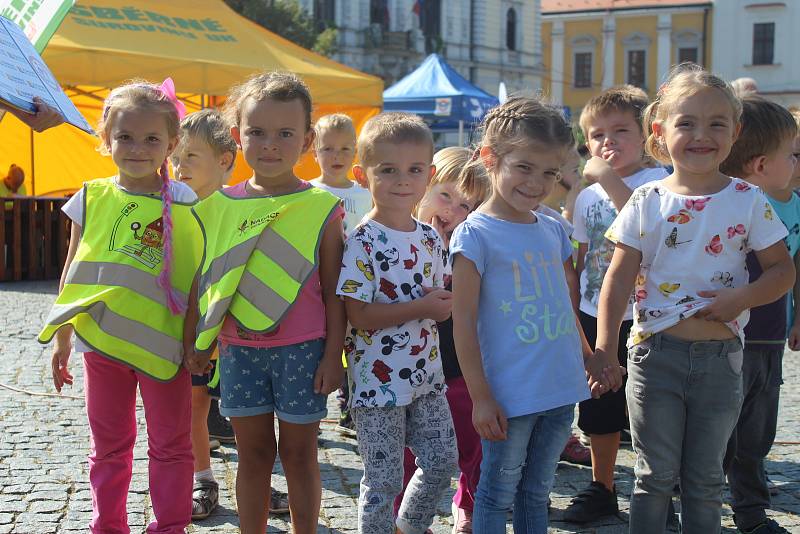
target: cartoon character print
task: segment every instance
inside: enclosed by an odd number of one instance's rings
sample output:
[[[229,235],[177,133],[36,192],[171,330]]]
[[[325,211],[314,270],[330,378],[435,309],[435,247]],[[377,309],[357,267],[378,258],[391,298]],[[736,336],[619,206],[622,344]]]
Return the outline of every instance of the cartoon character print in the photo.
[[[422,286],[423,280],[423,275],[418,272],[413,274],[413,284],[407,283],[402,283],[400,288],[404,295],[409,296],[413,299],[419,298],[424,295],[424,291]]]
[[[390,382],[391,378],[390,373],[394,370],[381,360],[375,360],[372,367],[372,373],[382,384],[386,384]]]
[[[407,347],[410,341],[410,334],[407,332],[398,333],[391,335],[384,335],[381,339],[382,348],[381,351],[383,355],[387,356],[396,351],[402,351]]]
[[[356,260],[356,265],[359,270],[364,276],[368,281],[373,281],[375,279],[375,275],[374,270],[372,265],[369,261],[365,262],[360,258]]]
[[[381,251],[377,251],[374,258],[378,261],[381,271],[386,272],[393,266],[398,265],[400,260],[399,256],[399,252],[396,248],[392,247]]]
[[[354,407],[378,407],[378,403],[376,398],[377,392],[373,388],[368,391],[361,391],[359,397],[354,400]]]
[[[381,278],[379,284],[379,291],[391,300],[397,300],[398,296],[396,291],[397,285],[384,278]]]
[[[425,365],[425,358],[421,358],[416,361],[415,369],[405,368],[401,369],[398,374],[399,377],[408,380],[412,387],[418,387],[425,383],[427,376],[427,371],[424,369]]]
[[[123,224],[123,220],[133,215],[138,206],[135,202],[130,202],[121,210],[121,214],[115,221],[109,249],[124,254],[151,269],[155,269],[163,260],[163,243],[164,231],[162,218],[155,219],[142,229],[142,223],[138,221],[132,221],[129,225],[132,236],[126,232],[120,232],[119,227]],[[129,241],[119,246],[116,242],[119,238]]]
[[[404,269],[407,270],[412,270],[417,264],[419,260],[419,251],[414,244],[410,244],[410,254],[413,258],[406,259],[403,261]]]
[[[435,255],[434,252],[437,242],[436,238],[431,234],[432,230],[429,226],[422,225],[425,230],[423,239],[422,244],[427,250],[430,255]]]

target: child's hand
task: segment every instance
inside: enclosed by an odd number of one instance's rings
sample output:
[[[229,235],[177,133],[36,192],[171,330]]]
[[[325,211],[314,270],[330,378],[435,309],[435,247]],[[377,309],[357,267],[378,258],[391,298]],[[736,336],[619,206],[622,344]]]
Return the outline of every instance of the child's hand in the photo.
[[[452,293],[444,289],[423,287],[426,294],[421,300],[425,304],[426,312],[425,318],[433,319],[438,322],[442,322],[446,320],[450,317],[452,309]]]
[[[744,308],[742,306],[742,300],[739,288],[723,288],[715,290],[698,291],[697,295],[704,298],[713,298],[712,302],[697,312],[695,317],[704,319],[710,321],[716,321],[725,323],[733,321],[740,315]]]
[[[63,385],[73,385],[73,377],[68,370],[68,363],[72,348],[70,340],[60,344],[57,337],[53,351],[51,367],[53,380],[56,391],[60,393]]]
[[[481,438],[491,441],[501,441],[507,439],[507,420],[502,410],[495,400],[491,397],[484,400],[473,403],[472,417],[474,428]]]
[[[185,351],[184,358],[184,365],[191,374],[198,375],[202,375],[206,373],[210,370],[210,358],[211,354],[200,354],[193,350]]]
[[[341,387],[344,379],[344,369],[342,364],[341,355],[334,357],[323,357],[316,371],[314,379],[314,392],[318,394],[327,395]]]
[[[618,176],[608,161],[598,156],[594,156],[586,162],[583,172],[583,176],[591,183],[601,183],[609,178],[617,177]]]
[[[623,381],[623,377],[626,373],[625,368],[619,365],[616,355],[608,353],[603,349],[596,349],[594,354],[589,360],[592,370],[589,374],[589,386],[593,395],[600,392],[601,388],[605,392],[612,391],[616,392],[622,387]],[[587,372],[589,369],[589,364],[587,364]]]
[[[793,351],[797,351],[800,346],[800,323],[796,321],[789,331],[788,340],[789,348]]]
[[[602,360],[592,355],[584,360],[584,364],[589,387],[593,398],[599,398],[601,395],[611,391],[610,382],[605,373],[608,367]]]

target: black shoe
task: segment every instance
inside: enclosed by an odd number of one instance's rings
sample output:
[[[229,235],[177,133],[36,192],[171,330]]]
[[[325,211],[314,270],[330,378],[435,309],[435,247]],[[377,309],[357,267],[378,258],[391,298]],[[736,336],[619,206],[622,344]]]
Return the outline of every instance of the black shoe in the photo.
[[[354,423],[350,415],[349,410],[344,410],[339,419],[338,425],[334,428],[338,433],[344,436],[355,438],[356,434]]]
[[[610,491],[601,483],[593,481],[587,488],[576,495],[566,509],[564,513],[564,521],[568,522],[581,524],[593,521],[609,515],[617,515],[619,510],[615,491]]]
[[[771,519],[768,519],[758,525],[750,529],[739,529],[738,532],[745,534],[789,534],[789,531],[781,526],[775,521]]]
[[[221,443],[230,444],[235,443],[235,437],[233,429],[230,422],[223,416],[219,412],[217,400],[212,399],[207,419],[210,439],[215,439]]]

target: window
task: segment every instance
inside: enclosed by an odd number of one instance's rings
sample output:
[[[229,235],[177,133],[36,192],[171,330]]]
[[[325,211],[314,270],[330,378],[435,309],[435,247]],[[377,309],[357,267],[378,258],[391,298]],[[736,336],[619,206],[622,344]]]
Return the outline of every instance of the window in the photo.
[[[419,15],[421,28],[424,38],[426,54],[442,52],[443,42],[441,38],[441,0],[426,0],[418,3],[422,5],[421,6]]]
[[[510,50],[516,50],[517,44],[516,32],[517,20],[516,12],[514,8],[509,8],[506,17],[506,47]]]
[[[641,88],[645,88],[645,72],[646,52],[643,50],[629,50],[627,54],[628,63],[627,68],[627,83]]]
[[[335,0],[315,0],[314,5],[314,17],[316,26],[318,31],[323,31],[324,29],[335,25]]]
[[[387,0],[370,0],[370,24],[377,24],[381,26],[383,30],[388,31],[389,29],[389,11],[387,3]]]
[[[774,45],[775,23],[755,23],[753,27],[753,44],[752,65],[766,65],[773,64],[774,54]]]
[[[588,88],[592,86],[592,52],[581,52],[574,55],[574,87],[579,88]]]
[[[690,62],[694,63],[698,63],[698,49],[695,47],[691,47],[687,48],[678,48],[678,63]]]

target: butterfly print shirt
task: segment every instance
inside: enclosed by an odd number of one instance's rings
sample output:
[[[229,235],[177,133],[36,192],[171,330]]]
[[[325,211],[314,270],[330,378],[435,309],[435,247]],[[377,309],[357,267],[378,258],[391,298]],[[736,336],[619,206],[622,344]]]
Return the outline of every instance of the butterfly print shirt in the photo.
[[[445,389],[436,322],[430,319],[420,319],[377,330],[360,330],[348,325],[345,346],[351,407],[383,407],[408,405],[415,399],[433,392],[444,393]],[[415,231],[405,232],[392,229],[370,219],[365,219],[348,237],[345,243],[342,268],[337,288],[338,295],[369,303],[395,304],[411,301],[425,296],[424,288],[444,288],[446,251],[440,238],[432,227],[417,221]]]
[[[668,329],[708,305],[712,299],[699,297],[697,291],[743,286],[749,282],[745,259],[748,252],[763,250],[783,239],[788,233],[763,193],[746,182],[734,178],[722,191],[707,196],[687,196],[673,193],[659,182],[642,186],[635,190],[605,236],[614,243],[621,243],[641,251],[642,263],[635,284],[634,323],[628,345],[634,346],[655,333]],[[727,325],[744,342],[744,329],[749,317],[748,309]]]

